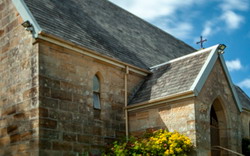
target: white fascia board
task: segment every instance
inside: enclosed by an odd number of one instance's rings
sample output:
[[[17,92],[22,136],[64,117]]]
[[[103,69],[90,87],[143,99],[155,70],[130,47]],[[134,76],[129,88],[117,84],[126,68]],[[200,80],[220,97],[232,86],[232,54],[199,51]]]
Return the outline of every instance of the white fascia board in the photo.
[[[202,49],[198,51],[196,51],[192,53],[179,57],[163,63],[161,64],[156,65],[149,68],[152,69],[157,68],[164,65],[172,63],[176,61],[178,61],[189,57],[197,55],[202,53],[207,52],[212,50],[214,46],[213,47],[205,48],[207,49]]]
[[[33,34],[34,38],[37,38],[39,33],[42,31],[41,27],[40,27],[32,14],[23,0],[12,0],[12,1],[14,4],[17,10],[23,19],[25,21],[23,22],[28,21],[32,24],[32,25],[34,29]]]
[[[239,110],[240,112],[244,111],[242,110],[242,106],[241,104],[237,93],[234,86],[232,81],[231,78],[231,77],[227,68],[223,55],[219,55],[220,60],[224,70],[229,83],[229,85],[231,89],[235,100]]]
[[[206,81],[218,57],[217,49],[218,49],[219,44],[209,48],[211,51],[206,61],[202,67],[198,75],[195,80],[190,89],[191,90],[194,92],[195,96],[199,96],[198,95]]]

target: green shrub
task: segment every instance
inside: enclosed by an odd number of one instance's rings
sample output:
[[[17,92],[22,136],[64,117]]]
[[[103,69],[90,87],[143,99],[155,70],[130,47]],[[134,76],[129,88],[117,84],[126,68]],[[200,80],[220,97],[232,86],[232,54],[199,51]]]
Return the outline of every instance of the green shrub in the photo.
[[[247,156],[250,155],[250,139],[246,138],[243,138],[242,141],[242,153]]]
[[[193,146],[190,139],[187,137],[175,131],[176,132],[169,132],[165,130],[160,129],[160,130],[145,133],[142,137],[131,137],[127,140],[129,141],[124,140],[117,142],[119,141],[113,142],[113,146],[109,152],[104,155],[113,156],[113,155],[120,156],[156,156],[154,155],[163,156],[186,156],[193,148]]]

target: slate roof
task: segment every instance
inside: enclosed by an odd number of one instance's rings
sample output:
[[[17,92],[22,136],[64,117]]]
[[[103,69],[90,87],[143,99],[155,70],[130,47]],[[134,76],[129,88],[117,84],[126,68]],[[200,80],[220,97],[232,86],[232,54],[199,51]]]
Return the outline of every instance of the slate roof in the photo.
[[[195,50],[188,45],[156,27],[133,15],[106,0],[24,0],[28,8],[31,12],[38,24],[42,29],[43,32],[60,38],[90,49],[102,54],[119,60],[136,66],[142,68],[147,69],[152,66],[162,63],[190,53]]]
[[[245,109],[250,110],[250,99],[246,93],[239,87],[235,85],[236,90],[240,101],[243,109]]]
[[[149,76],[148,77],[139,89],[130,102],[130,106],[132,104],[143,102],[168,96],[178,93],[183,93],[181,92],[189,91],[191,87],[199,73],[207,58],[210,53],[210,51],[205,51],[207,52],[197,52],[188,56],[178,59],[171,61],[170,62],[152,70],[153,74]]]

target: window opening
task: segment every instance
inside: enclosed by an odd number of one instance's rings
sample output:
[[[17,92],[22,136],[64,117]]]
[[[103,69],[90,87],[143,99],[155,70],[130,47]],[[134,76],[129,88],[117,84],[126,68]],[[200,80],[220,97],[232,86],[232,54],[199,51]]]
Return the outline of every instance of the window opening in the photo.
[[[100,100],[100,83],[99,78],[95,75],[93,79],[93,107],[96,109],[101,109]]]

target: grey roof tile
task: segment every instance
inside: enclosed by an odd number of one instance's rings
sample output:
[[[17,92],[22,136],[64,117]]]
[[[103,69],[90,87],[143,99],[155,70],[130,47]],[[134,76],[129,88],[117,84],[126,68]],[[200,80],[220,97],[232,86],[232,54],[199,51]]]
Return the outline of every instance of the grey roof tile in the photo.
[[[150,100],[156,99],[182,92],[189,91],[189,90],[194,82],[206,60],[210,52],[208,50],[207,52],[199,53],[189,56],[183,58],[169,63],[156,68],[152,70],[153,74],[149,76],[141,86],[134,96],[130,102],[130,104],[133,104],[143,102]]]
[[[242,106],[242,108],[249,110],[250,110],[250,99],[244,91],[239,87],[235,85],[235,88],[237,92],[240,102]]]
[[[55,36],[65,40],[90,49],[105,55],[133,65],[146,69],[150,67],[190,53],[195,50],[193,48],[163,31],[120,8],[106,0],[24,0],[36,20],[44,32]]]

